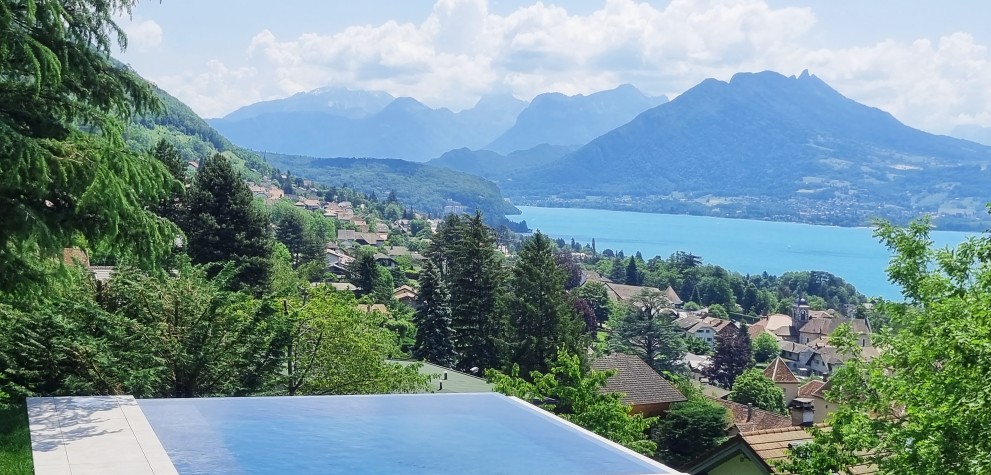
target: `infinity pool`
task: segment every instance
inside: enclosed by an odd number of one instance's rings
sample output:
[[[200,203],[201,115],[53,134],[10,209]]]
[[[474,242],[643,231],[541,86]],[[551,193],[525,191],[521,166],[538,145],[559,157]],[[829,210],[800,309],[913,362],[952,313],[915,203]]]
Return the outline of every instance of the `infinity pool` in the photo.
[[[330,474],[495,475],[627,475],[678,473],[578,428],[527,403],[495,393],[405,395],[178,399],[141,400],[137,401],[180,475]]]

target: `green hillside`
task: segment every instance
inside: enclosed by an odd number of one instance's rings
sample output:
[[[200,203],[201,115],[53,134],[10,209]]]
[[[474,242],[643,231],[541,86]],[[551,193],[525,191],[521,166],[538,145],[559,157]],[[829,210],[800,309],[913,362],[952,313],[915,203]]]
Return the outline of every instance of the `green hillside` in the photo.
[[[356,190],[368,192],[377,191],[382,197],[394,190],[401,201],[419,210],[441,214],[448,200],[458,201],[470,211],[478,207],[490,217],[492,223],[504,223],[506,214],[519,214],[519,210],[504,200],[497,185],[480,177],[447,169],[398,160],[352,159],[316,159],[309,157],[254,152],[234,145],[182,102],[159,88],[154,90],[165,106],[161,115],[136,117],[126,134],[127,143],[136,150],[149,150],[162,138],[174,143],[186,161],[198,162],[204,157],[217,153],[224,153],[241,167],[247,178],[258,181],[262,175],[270,175],[275,168],[327,185],[339,186],[346,185]]]
[[[348,187],[368,193],[375,192],[382,197],[394,190],[401,201],[419,210],[440,214],[449,199],[467,207],[469,211],[477,207],[490,216],[498,220],[508,214],[520,214],[519,210],[502,198],[498,185],[480,177],[444,168],[395,159],[331,158],[318,158],[267,153],[263,152],[260,156],[269,164],[327,185]]]

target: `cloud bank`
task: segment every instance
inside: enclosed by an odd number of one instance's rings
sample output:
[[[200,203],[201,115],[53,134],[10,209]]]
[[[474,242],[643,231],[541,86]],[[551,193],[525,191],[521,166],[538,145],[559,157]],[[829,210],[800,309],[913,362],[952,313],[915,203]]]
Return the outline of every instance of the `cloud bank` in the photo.
[[[385,91],[397,96],[411,96],[433,106],[445,106],[456,110],[472,106],[481,94],[507,91],[526,100],[542,92],[591,93],[629,82],[648,93],[675,96],[708,77],[728,80],[735,72],[773,70],[790,75],[809,69],[848,97],[888,111],[912,126],[942,132],[961,122],[991,125],[991,71],[986,48],[964,33],[955,33],[935,40],[921,39],[909,44],[892,41],[846,49],[810,48],[799,46],[815,27],[816,15],[809,8],[772,8],[762,0],[674,0],[663,10],[631,0],[607,0],[601,9],[585,16],[570,14],[563,8],[539,2],[503,17],[489,12],[486,0],[438,0],[429,16],[420,25],[391,21],[378,26],[353,26],[333,34],[308,33],[294,39],[278,38],[267,30],[259,32],[246,47],[247,60],[233,67],[213,60],[200,71],[154,79],[205,117],[217,117],[258,100],[277,98],[330,85]]]
[[[156,48],[161,44],[163,37],[163,32],[161,26],[153,20],[137,21],[125,29],[130,45],[140,51],[144,52],[152,50]]]

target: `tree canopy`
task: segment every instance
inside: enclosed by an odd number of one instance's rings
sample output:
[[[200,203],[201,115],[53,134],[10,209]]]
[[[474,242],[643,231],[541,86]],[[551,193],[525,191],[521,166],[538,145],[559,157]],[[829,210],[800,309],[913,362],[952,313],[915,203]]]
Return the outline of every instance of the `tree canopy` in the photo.
[[[935,249],[928,220],[921,220],[904,229],[879,221],[875,234],[893,253],[887,272],[890,279],[901,287],[905,303],[884,302],[883,309],[892,324],[871,337],[880,355],[870,360],[861,359],[857,338],[849,327],[840,327],[829,340],[852,358],[833,374],[827,399],[840,405],[830,419],[831,430],[813,430],[814,442],[791,452],[788,461],[779,469],[798,474],[827,473],[853,473],[850,467],[860,464],[874,464],[882,474],[975,474],[991,472],[991,439],[991,405],[988,401],[988,363],[991,359],[991,328],[987,319],[991,312],[988,284],[991,280],[991,237],[971,238],[955,248]]]
[[[122,134],[126,123],[134,112],[155,112],[161,107],[149,84],[109,56],[114,40],[124,48],[127,39],[113,18],[129,12],[137,0],[91,1],[33,0],[1,3],[0,8],[0,292],[38,280],[45,270],[36,260],[53,257],[80,238],[118,254],[128,254],[139,263],[151,265],[167,254],[178,231],[170,222],[157,216],[150,210],[174,188],[174,179],[162,163],[126,149]]]

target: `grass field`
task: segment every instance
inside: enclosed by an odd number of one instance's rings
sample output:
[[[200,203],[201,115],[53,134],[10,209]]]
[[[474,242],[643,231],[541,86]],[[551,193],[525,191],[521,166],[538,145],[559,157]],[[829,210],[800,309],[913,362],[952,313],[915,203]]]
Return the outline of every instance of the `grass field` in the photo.
[[[32,456],[26,409],[22,406],[12,406],[5,409],[0,409],[0,474],[7,475],[34,475]]]

